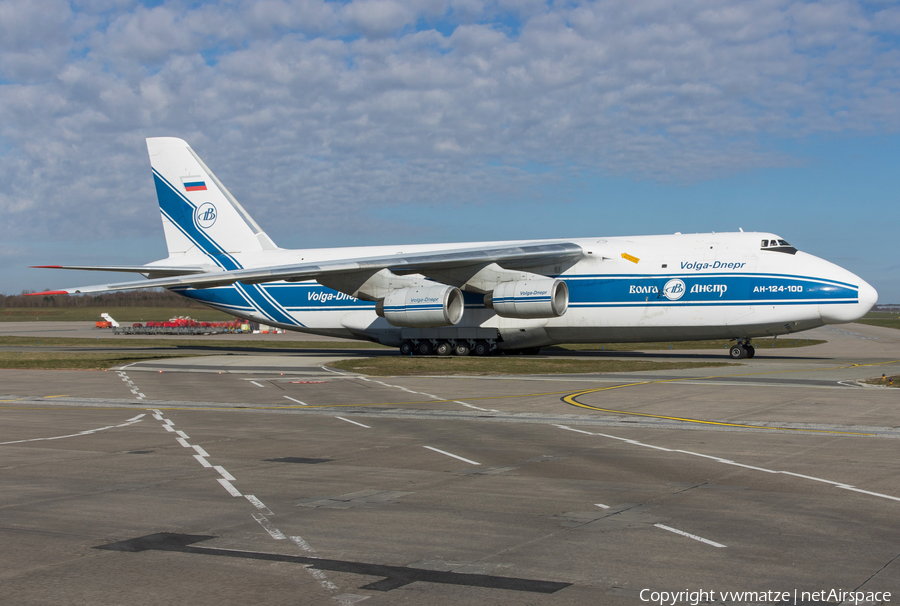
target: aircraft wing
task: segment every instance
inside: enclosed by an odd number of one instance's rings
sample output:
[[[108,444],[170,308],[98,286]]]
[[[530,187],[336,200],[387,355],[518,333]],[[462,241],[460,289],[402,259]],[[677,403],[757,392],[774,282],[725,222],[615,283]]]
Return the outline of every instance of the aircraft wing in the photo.
[[[74,294],[162,287],[167,288],[206,288],[227,285],[237,282],[248,284],[282,281],[294,282],[315,279],[325,275],[386,269],[398,274],[428,273],[428,271],[466,267],[481,264],[495,263],[506,269],[524,269],[555,264],[580,258],[584,252],[581,247],[571,242],[560,242],[490,248],[443,250],[439,251],[323,261],[312,263],[199,273],[138,281],[106,284],[35,293],[32,295]]]

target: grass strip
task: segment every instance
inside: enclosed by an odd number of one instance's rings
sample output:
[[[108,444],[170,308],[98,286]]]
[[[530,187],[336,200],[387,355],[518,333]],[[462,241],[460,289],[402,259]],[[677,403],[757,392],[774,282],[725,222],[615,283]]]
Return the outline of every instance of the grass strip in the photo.
[[[331,362],[328,366],[342,370],[375,376],[446,375],[519,375],[609,373],[700,368],[728,366],[733,364],[726,362],[662,362],[638,360],[583,360],[506,357],[473,358],[467,357],[416,357],[387,356],[374,358],[342,360]]]
[[[735,343],[729,340],[699,340],[693,341],[623,343],[601,344],[588,343],[559,345],[542,348],[546,351],[632,351],[655,350],[726,350]],[[777,349],[803,347],[822,344],[828,342],[824,340],[783,337],[778,339],[753,339],[752,344],[759,349],[766,348],[773,348]]]
[[[857,320],[858,323],[876,326],[896,329],[900,329],[900,314],[885,312],[871,312],[859,320]]]
[[[0,336],[0,346],[25,347],[51,346],[56,347],[133,347],[211,349],[243,349],[247,348],[262,349],[357,349],[387,348],[380,344],[364,341],[296,341],[268,340],[249,335],[245,338],[214,339],[206,340],[199,336],[193,339],[157,338],[150,336],[143,338],[110,336],[94,338],[54,337],[26,337]]]
[[[868,384],[886,387],[896,388],[900,387],[900,375],[896,375],[888,376],[883,375],[882,377],[869,379],[863,381]]]
[[[185,355],[163,355],[155,354],[151,355],[106,353],[27,352],[26,352],[0,352],[0,369],[59,370],[103,370],[113,367],[140,361],[189,357]]]

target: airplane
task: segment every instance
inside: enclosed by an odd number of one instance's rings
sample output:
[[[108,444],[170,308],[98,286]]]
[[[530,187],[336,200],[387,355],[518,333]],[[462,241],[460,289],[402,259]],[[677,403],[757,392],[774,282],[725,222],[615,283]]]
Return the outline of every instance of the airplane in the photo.
[[[44,268],[142,273],[142,280],[40,292],[33,295],[77,294],[161,287],[232,315],[279,328],[311,334],[367,340],[399,348],[402,355],[536,354],[545,346],[566,343],[610,343],[726,339],[735,342],[728,350],[732,359],[752,358],[756,352],[751,339],[795,333],[824,325],[851,322],[864,316],[877,301],[877,290],[850,271],[799,250],[774,233],[752,232],[660,235],[290,250],[278,247],[184,140],[173,137],[146,139],[169,257],[139,266],[34,266]]]

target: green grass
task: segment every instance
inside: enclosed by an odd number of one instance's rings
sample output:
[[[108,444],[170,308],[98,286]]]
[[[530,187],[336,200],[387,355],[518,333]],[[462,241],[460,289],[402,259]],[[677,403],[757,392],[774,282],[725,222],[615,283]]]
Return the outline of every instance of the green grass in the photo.
[[[592,343],[566,344],[543,348],[544,351],[631,351],[656,350],[727,350],[735,342],[728,340],[705,340],[699,341],[652,342],[597,344]],[[776,339],[753,339],[753,344],[758,348],[790,348],[810,346],[827,343],[823,340],[810,339],[795,337],[783,337]]]
[[[252,349],[304,349],[383,348],[383,346],[368,342],[300,341],[233,340],[207,341],[182,339],[132,338],[100,338],[96,339],[72,338],[0,337],[0,347],[27,347],[31,351],[0,351],[0,369],[82,370],[98,370],[145,360],[177,358],[215,354],[222,350],[238,351]],[[70,347],[85,348],[130,349],[122,352],[46,351],[35,351],[31,348]],[[182,347],[200,351],[193,354],[177,353]],[[160,348],[174,353],[160,352]],[[146,347],[147,353],[140,352]]]
[[[0,352],[0,369],[68,370],[103,370],[113,367],[140,361],[186,357],[182,355],[167,355],[153,354],[143,355],[131,353],[126,354],[108,353],[95,353],[37,352],[8,352]]]
[[[858,323],[896,329],[900,329],[900,314],[885,312],[871,312],[859,320],[857,320]]]
[[[68,347],[84,347],[113,348],[124,347],[214,349],[336,349],[385,349],[386,347],[379,344],[365,341],[294,341],[274,340],[247,335],[241,339],[203,340],[199,337],[195,339],[162,339],[149,336],[145,338],[137,337],[117,337],[105,332],[106,338],[24,337],[0,336],[0,347]]]
[[[335,361],[328,365],[334,368],[374,376],[421,375],[506,375],[608,373],[717,367],[733,365],[726,362],[660,362],[637,360],[583,360],[518,357],[499,357],[481,358],[459,357],[414,357],[386,356],[384,357]]]
[[[165,321],[175,316],[189,316],[197,321],[218,322],[234,320],[234,316],[205,307],[200,308],[172,307],[84,307],[82,308],[0,308],[0,322],[51,321],[101,321],[100,314],[106,312],[123,325],[130,325],[134,323],[150,321]]]
[[[115,336],[108,332],[103,332],[101,337],[93,338],[61,337],[10,337],[0,336],[0,347],[141,347],[172,348],[187,347],[193,349],[240,349],[244,348],[261,349],[390,349],[394,348],[367,341],[287,341],[260,335],[247,335],[242,339],[214,340],[165,338],[161,339],[151,335],[144,337]],[[726,350],[732,345],[731,341],[720,340],[716,341],[669,341],[657,343],[574,343],[544,347],[542,351],[632,351],[682,349],[701,349]],[[778,349],[819,345],[826,342],[818,339],[806,339],[783,337],[779,339],[757,339],[752,342],[759,348],[771,348],[773,344]]]
[[[869,384],[882,386],[896,388],[900,387],[900,375],[894,375],[892,376],[885,376],[877,378],[869,379],[864,381]]]
[[[92,338],[50,337],[24,337],[0,336],[0,346],[103,347],[125,347],[238,349],[243,348],[268,349],[394,349],[390,347],[366,341],[289,341],[262,336],[248,335],[240,339],[216,340],[166,338],[162,339],[151,336],[142,337],[114,336],[109,332],[103,332],[101,337]],[[690,341],[646,343],[568,344],[544,347],[542,351],[631,351],[654,350],[726,350],[733,342],[725,340],[708,341]],[[753,340],[757,348],[790,348],[817,345],[827,342],[822,340],[793,338]]]

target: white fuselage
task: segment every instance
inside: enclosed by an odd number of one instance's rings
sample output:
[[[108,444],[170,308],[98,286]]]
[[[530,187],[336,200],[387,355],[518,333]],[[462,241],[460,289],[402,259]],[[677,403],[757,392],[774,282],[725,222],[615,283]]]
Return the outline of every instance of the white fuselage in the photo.
[[[624,342],[762,337],[797,332],[830,323],[850,322],[863,316],[873,306],[878,295],[869,284],[845,269],[809,254],[761,248],[761,240],[778,240],[772,233],[735,233],[593,238],[559,240],[295,250],[280,249],[233,255],[244,269],[342,259],[504,245],[574,242],[586,252],[580,260],[557,266],[550,274],[565,281],[569,291],[569,309],[559,318],[529,320],[502,318],[484,305],[481,294],[466,293],[465,311],[459,325],[438,331],[450,338],[477,329],[495,331],[500,349],[526,348],[568,342]],[[393,326],[376,314],[374,302],[360,300],[312,281],[295,283],[277,282],[253,285],[236,284],[208,289],[175,289],[180,293],[232,314],[285,329],[324,335],[364,338],[395,346],[414,331]]]

